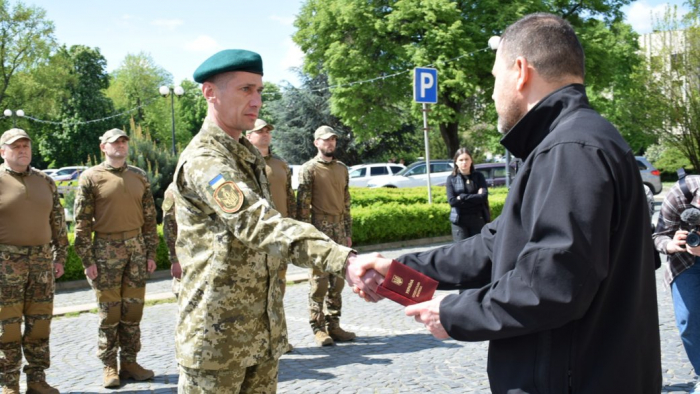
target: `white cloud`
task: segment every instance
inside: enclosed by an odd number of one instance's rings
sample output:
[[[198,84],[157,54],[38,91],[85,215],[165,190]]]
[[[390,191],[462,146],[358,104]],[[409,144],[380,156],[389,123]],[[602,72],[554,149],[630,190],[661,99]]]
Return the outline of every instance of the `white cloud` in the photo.
[[[285,17],[274,15],[273,15],[269,17],[269,19],[280,23],[287,26],[292,26],[295,19],[295,17]]]
[[[198,52],[212,52],[217,50],[222,47],[211,37],[204,35],[199,35],[196,39],[189,41],[185,42],[184,48],[189,51]]]
[[[159,27],[163,27],[169,30],[173,30],[184,23],[182,20],[178,19],[157,19],[153,21],[152,20],[151,24]]]
[[[280,64],[283,70],[287,72],[294,67],[302,67],[305,55],[302,51],[290,38],[285,39],[285,44],[286,50],[284,56]]]
[[[626,14],[627,16],[627,21],[637,33],[648,33],[652,31],[654,22],[662,17],[666,11],[669,4],[665,3],[654,6],[649,5],[647,1],[641,1],[631,4]],[[684,10],[679,7],[679,15],[683,14]]]

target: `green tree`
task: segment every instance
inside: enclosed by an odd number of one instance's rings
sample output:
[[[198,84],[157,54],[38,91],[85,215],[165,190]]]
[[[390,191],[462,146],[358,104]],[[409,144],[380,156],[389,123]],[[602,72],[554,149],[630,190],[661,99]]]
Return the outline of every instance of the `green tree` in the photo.
[[[55,47],[54,28],[53,23],[47,19],[45,10],[18,2],[11,8],[9,1],[0,1],[0,107],[6,106],[6,94],[14,76],[18,73],[32,68],[39,64],[47,62],[51,51]],[[16,105],[20,103],[12,102]]]
[[[360,140],[382,133],[399,119],[405,119],[412,114],[415,124],[421,120],[420,107],[412,103],[410,68],[418,66],[432,66],[438,69],[439,79],[438,104],[433,106],[430,116],[437,125],[449,157],[459,146],[460,123],[478,124],[488,120],[479,117],[487,113],[480,109],[489,105],[493,82],[490,72],[495,55],[485,47],[488,39],[525,14],[537,11],[546,11],[564,16],[579,31],[600,26],[607,28],[621,20],[621,6],[629,4],[630,0],[603,0],[592,2],[573,2],[565,0],[517,2],[501,0],[467,1],[436,0],[306,0],[294,24],[299,29],[293,38],[306,54],[304,70],[312,75],[327,73],[332,84],[331,111],[355,131]],[[605,49],[604,45],[593,42],[586,49]],[[372,79],[370,83],[353,83]],[[589,65],[589,69],[596,70],[595,65]]]
[[[179,145],[183,147],[187,145],[192,138],[199,132],[207,112],[207,104],[197,83],[189,80],[183,80],[180,85],[184,89],[185,94],[175,101],[176,109],[175,108],[176,119],[176,135]]]
[[[92,122],[92,120],[106,118],[114,114],[114,107],[111,100],[105,96],[105,91],[109,85],[109,76],[106,70],[107,63],[98,48],[91,48],[76,44],[69,49],[65,47],[60,48],[55,57],[67,59],[70,65],[69,78],[63,80],[66,93],[60,105],[58,117],[62,123],[53,126],[53,132],[44,136],[39,145],[39,150],[46,160],[56,167],[79,164],[87,162],[89,156],[100,156],[98,137],[113,125],[121,123],[122,119],[114,118],[98,122]]]
[[[695,169],[700,168],[700,30],[698,2],[690,2],[692,11],[684,17],[679,17],[676,8],[669,8],[666,13],[656,24],[655,32],[646,37],[649,66],[653,76],[645,85],[648,96],[658,97],[659,109],[655,114],[661,120],[656,129],[664,145],[669,145],[682,153]]]
[[[138,54],[128,54],[122,62],[119,68],[113,72],[111,84],[107,94],[113,101],[116,107],[120,110],[137,109],[133,114],[136,123],[156,131],[157,137],[163,136],[165,141],[170,141],[170,105],[163,100],[157,100],[160,96],[158,92],[159,87],[164,85],[168,86],[172,85],[172,75],[156,64],[148,54],[142,52]]]
[[[415,127],[411,124],[393,124],[385,132],[361,141],[355,138],[353,130],[332,115],[329,104],[330,93],[326,76],[322,74],[312,78],[300,73],[300,78],[303,82],[302,88],[287,87],[283,90],[281,98],[266,105],[276,123],[273,141],[273,151],[289,162],[295,164],[301,164],[318,154],[313,142],[313,131],[321,125],[328,125],[334,128],[341,136],[338,141],[336,157],[348,165],[359,164],[365,162],[387,161],[389,157],[402,157],[408,160],[421,154],[409,150],[416,146],[421,146]]]

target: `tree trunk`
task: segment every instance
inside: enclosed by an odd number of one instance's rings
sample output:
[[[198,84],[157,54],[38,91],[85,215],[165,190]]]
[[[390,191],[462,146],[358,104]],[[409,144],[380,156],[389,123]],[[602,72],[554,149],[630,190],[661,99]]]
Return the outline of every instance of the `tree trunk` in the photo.
[[[441,136],[446,145],[447,150],[449,159],[453,158],[455,153],[459,148],[459,140],[458,135],[459,123],[455,121],[454,122],[444,123],[439,124]]]

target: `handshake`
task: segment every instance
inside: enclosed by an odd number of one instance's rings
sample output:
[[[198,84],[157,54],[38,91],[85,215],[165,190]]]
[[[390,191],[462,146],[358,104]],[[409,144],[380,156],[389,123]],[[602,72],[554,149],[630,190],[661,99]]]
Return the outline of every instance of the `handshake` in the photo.
[[[385,258],[377,253],[358,256],[353,253],[348,257],[346,267],[346,280],[356,294],[368,302],[376,302],[381,300],[385,297],[407,307],[405,311],[407,316],[412,316],[419,322],[424,324],[437,339],[445,339],[450,338],[440,323],[439,311],[440,303],[444,297],[432,298],[433,294],[437,287],[438,282],[396,261]]]

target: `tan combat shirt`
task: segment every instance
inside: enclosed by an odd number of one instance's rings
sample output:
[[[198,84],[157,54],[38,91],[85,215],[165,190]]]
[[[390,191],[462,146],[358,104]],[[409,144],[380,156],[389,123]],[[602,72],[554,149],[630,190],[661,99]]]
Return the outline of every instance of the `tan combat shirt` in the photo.
[[[352,237],[352,220],[350,212],[351,200],[349,189],[349,177],[348,170],[345,164],[335,159],[329,162],[322,159],[320,155],[304,163],[299,174],[299,185],[297,193],[297,214],[299,220],[311,223],[312,216],[339,216],[347,237]]]
[[[95,263],[94,253],[92,247],[92,232],[108,234],[126,232],[140,229],[143,236],[148,260],[155,260],[159,240],[157,229],[155,205],[147,175],[144,171],[136,167],[126,165],[120,168],[114,168],[104,162],[85,171],[79,178],[79,186],[75,204],[75,239],[74,244],[76,252],[81,259],[84,267],[89,267]]]
[[[52,178],[42,172],[31,167],[26,172],[20,173],[11,170],[4,162],[0,167],[0,244],[16,246],[34,246],[50,244],[52,248],[53,262],[57,264],[65,264],[68,243],[64,211],[59,198],[56,185]]]
[[[292,185],[292,172],[288,164],[281,159],[273,155],[268,155],[264,157],[266,164],[266,174],[269,183],[272,199],[276,209],[281,213],[283,217],[287,217],[296,218],[296,201]]]
[[[178,235],[176,249],[183,271],[176,336],[176,351],[178,363],[189,368],[217,370],[248,367],[266,360],[279,358],[285,351],[288,343],[282,296],[278,274],[282,261],[287,260],[298,266],[318,268],[345,277],[344,266],[351,249],[336,244],[312,226],[283,217],[272,208],[264,161],[258,150],[245,138],[234,140],[207,117],[199,132],[182,153],[175,174],[177,189],[174,193]]]

